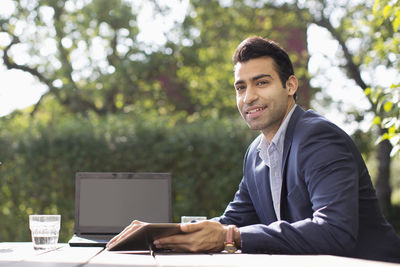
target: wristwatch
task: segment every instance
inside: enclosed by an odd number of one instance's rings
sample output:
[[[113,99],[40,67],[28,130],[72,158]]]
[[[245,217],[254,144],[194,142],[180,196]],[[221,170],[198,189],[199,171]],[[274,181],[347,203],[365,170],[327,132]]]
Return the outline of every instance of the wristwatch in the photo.
[[[234,241],[234,234],[235,226],[233,225],[228,225],[227,229],[226,234],[224,245],[224,249],[229,253],[233,253],[237,251],[237,248]]]

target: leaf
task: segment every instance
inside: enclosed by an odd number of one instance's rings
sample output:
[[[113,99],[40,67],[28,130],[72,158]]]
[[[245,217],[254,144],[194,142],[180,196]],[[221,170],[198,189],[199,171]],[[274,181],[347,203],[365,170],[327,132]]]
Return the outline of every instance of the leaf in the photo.
[[[376,116],[373,121],[372,124],[373,125],[380,125],[381,123],[381,118],[378,116]]]
[[[390,5],[386,5],[384,9],[383,10],[383,15],[386,20],[388,18],[390,14],[389,12],[391,11],[391,7]]]
[[[395,125],[394,125],[388,128],[388,134],[390,138],[393,137],[396,131]]]
[[[383,107],[386,113],[387,112],[388,112],[392,110],[393,104],[391,101],[387,101],[384,105]]]
[[[392,23],[393,28],[394,32],[399,32],[400,26],[400,12],[398,12],[400,11],[396,12],[396,16],[393,22]]]
[[[380,2],[380,0],[376,0],[373,6],[373,12],[376,16],[376,12],[377,13],[379,9],[378,9]]]

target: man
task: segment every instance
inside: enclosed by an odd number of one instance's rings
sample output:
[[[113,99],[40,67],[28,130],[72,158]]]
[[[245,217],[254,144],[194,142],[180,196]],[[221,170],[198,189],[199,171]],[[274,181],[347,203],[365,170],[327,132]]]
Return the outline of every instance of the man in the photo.
[[[249,147],[244,160],[243,177],[233,201],[229,204],[222,216],[211,220],[189,224],[182,224],[181,229],[185,234],[171,236],[155,240],[154,245],[159,248],[168,248],[180,251],[220,251],[226,248],[233,250],[238,247],[245,253],[318,254],[329,254],[388,261],[400,262],[400,239],[390,225],[382,216],[368,171],[358,150],[349,136],[336,126],[321,116],[312,111],[305,111],[295,103],[298,81],[294,74],[292,64],[286,52],[276,42],[258,37],[252,37],[243,41],[237,48],[233,56],[236,95],[239,112],[251,129],[261,131],[261,135],[257,137]],[[134,222],[111,242],[141,226],[141,222]]]

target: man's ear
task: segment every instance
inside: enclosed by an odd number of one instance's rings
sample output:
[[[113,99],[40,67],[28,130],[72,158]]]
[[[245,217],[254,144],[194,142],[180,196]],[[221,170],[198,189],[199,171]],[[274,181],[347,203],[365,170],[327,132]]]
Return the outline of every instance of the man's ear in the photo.
[[[292,75],[287,79],[286,84],[286,88],[288,91],[288,95],[292,96],[297,92],[298,86],[298,81],[296,77],[297,76]]]

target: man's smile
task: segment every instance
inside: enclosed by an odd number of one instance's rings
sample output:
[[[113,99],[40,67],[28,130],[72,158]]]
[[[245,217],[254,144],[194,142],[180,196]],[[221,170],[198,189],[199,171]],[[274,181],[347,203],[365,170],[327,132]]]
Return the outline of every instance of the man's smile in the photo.
[[[245,113],[248,117],[253,118],[258,116],[268,107],[264,106],[259,106],[257,107],[252,107],[245,109]]]

